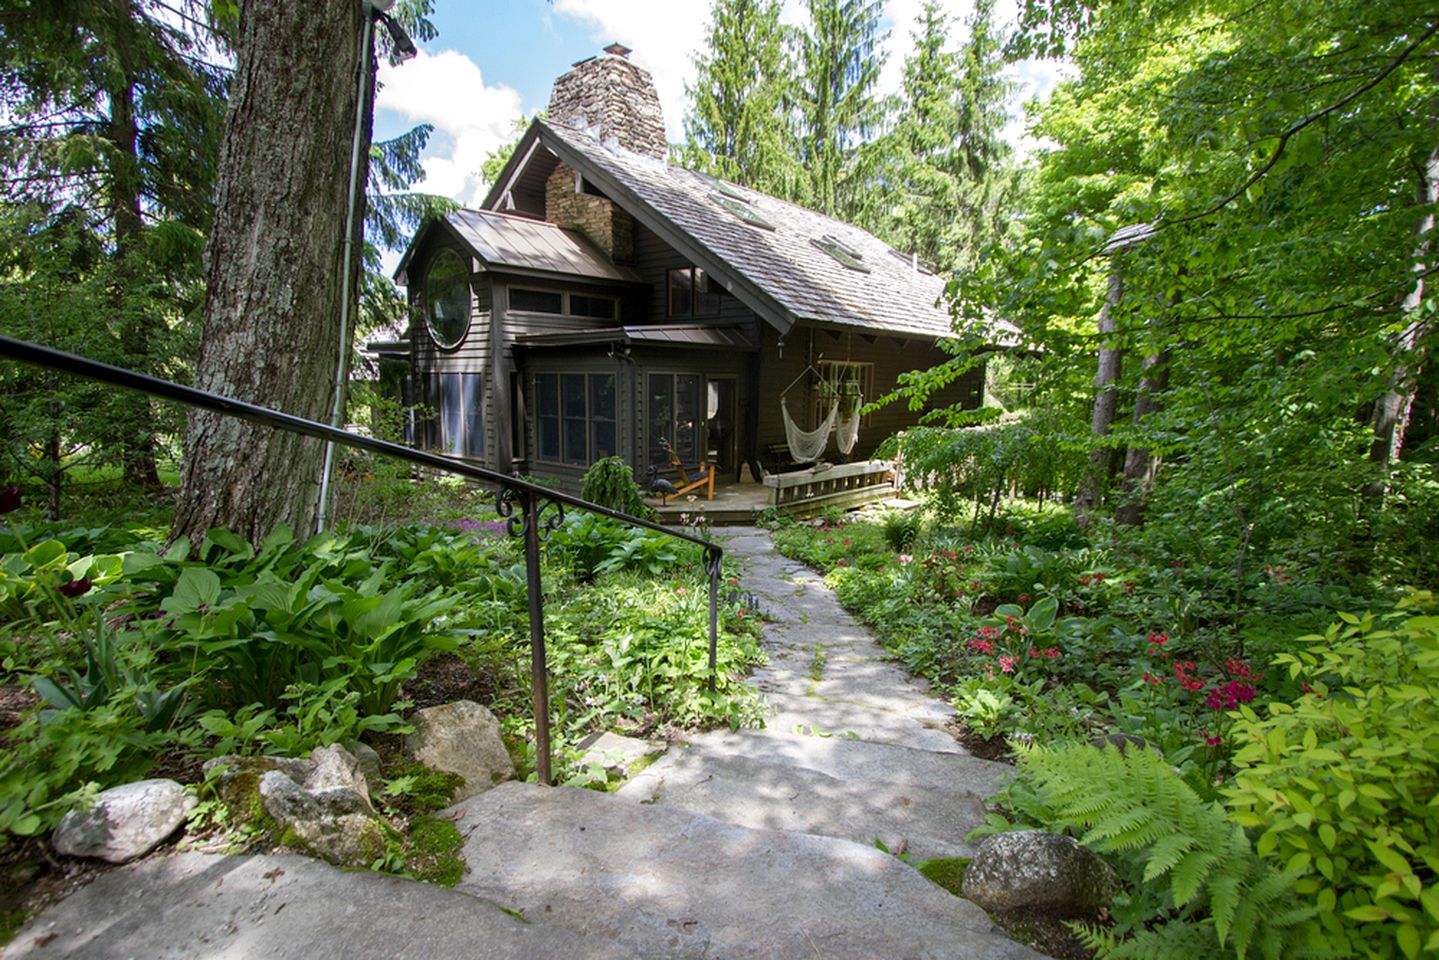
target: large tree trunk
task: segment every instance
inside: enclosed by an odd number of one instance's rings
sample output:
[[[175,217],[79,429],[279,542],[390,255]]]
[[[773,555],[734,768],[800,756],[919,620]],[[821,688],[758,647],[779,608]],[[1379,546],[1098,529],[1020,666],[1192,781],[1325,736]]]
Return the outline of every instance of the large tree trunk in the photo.
[[[1122,484],[1125,496],[1114,512],[1117,522],[1128,525],[1137,525],[1142,521],[1143,503],[1152,485],[1158,461],[1150,448],[1132,444],[1126,451]],[[1160,397],[1168,384],[1170,352],[1166,346],[1145,357],[1133,415],[1133,424],[1139,428],[1144,420],[1163,406]]]
[[[1419,313],[1426,292],[1424,273],[1428,268],[1430,243],[1435,224],[1434,205],[1439,202],[1439,148],[1429,154],[1420,171],[1417,200],[1425,210],[1417,225],[1413,269],[1419,275],[1400,306],[1405,324],[1392,349],[1397,360],[1388,391],[1376,401],[1372,417],[1374,435],[1369,456],[1370,461],[1380,465],[1386,470],[1401,458],[1406,433],[1425,356],[1425,341],[1429,325],[1428,319]],[[1382,496],[1382,485],[1375,492]]]
[[[1116,251],[1112,257],[1106,297],[1098,319],[1099,353],[1095,384],[1095,401],[1092,420],[1092,435],[1096,443],[1075,504],[1076,515],[1083,521],[1102,501],[1111,475],[1112,450],[1102,442],[1109,434],[1116,417],[1118,395],[1117,386],[1121,370],[1122,352],[1114,336],[1117,330],[1117,313],[1123,294],[1122,253]]]
[[[197,371],[197,386],[315,420],[327,421],[336,368],[348,168],[355,115],[358,70],[372,83],[372,63],[361,64],[362,4],[357,0],[315,0],[305,3],[242,3],[235,75],[220,157],[215,221],[207,252],[208,294]],[[302,533],[313,525],[324,444],[218,415],[192,411],[187,426],[182,484],[172,536],[198,536],[211,526],[228,527],[253,541],[281,522]],[[368,155],[369,124],[363,123],[361,157]]]

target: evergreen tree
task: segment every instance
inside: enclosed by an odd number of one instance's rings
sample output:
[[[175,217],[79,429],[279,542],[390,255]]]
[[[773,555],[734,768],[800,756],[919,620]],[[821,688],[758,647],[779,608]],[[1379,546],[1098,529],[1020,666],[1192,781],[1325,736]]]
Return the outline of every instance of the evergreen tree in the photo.
[[[881,126],[885,106],[875,91],[885,56],[877,52],[881,0],[805,0],[811,21],[810,32],[798,38],[799,81],[797,95],[801,159],[812,180],[812,204],[823,213],[862,223],[872,212],[872,178],[880,152],[864,148]]]
[[[714,0],[706,53],[696,56],[696,85],[685,88],[691,104],[684,123],[687,139],[682,156],[685,165],[778,196],[797,198],[802,195],[804,175],[796,156],[794,138],[788,122],[793,93],[792,68],[777,0]]]
[[[1008,170],[1010,148],[999,136],[1007,117],[1004,107],[1010,89],[1000,76],[1002,66],[992,29],[992,0],[981,0],[970,22],[971,38],[960,51],[949,49],[950,20],[939,0],[927,0],[914,32],[915,50],[905,63],[900,108],[890,142],[889,170],[884,180],[886,201],[876,229],[892,245],[944,270],[971,265],[982,247],[1003,234],[1004,202],[1012,178]]]

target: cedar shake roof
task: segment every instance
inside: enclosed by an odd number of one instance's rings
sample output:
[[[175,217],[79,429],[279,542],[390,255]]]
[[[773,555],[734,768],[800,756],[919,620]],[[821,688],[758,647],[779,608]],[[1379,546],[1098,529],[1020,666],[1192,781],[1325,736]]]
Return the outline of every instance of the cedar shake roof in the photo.
[[[950,311],[941,302],[946,280],[917,266],[916,262],[862,229],[778,199],[624,149],[612,140],[601,141],[593,133],[537,119],[483,205],[492,208],[504,202],[505,188],[523,173],[521,160],[540,160],[530,148],[536,138],[564,163],[580,171],[612,199],[698,265],[706,268],[721,284],[783,333],[800,320],[884,333],[906,333],[936,337],[952,335]]]

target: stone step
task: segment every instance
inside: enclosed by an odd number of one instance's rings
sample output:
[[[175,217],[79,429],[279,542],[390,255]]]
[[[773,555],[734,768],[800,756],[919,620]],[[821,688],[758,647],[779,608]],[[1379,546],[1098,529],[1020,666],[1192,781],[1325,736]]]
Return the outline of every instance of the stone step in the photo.
[[[678,745],[620,789],[619,796],[674,807],[750,827],[792,831],[840,838],[871,846],[878,839],[891,851],[909,850],[915,858],[973,856],[974,846],[964,838],[985,820],[984,798],[996,791],[1001,772],[974,758],[836,738],[767,736],[763,737],[698,738],[687,747]]]
[[[188,853],[152,859],[103,875],[27,924],[2,954],[8,960],[120,960],[143,957],[149,960],[255,960],[456,960],[481,956],[491,960],[550,960],[556,956],[623,960],[637,956],[610,940],[558,925],[528,923],[475,896],[413,881],[366,872],[348,872],[302,856],[226,856]]]
[[[641,804],[608,794],[506,783],[451,809],[466,840],[463,852],[471,870],[457,889],[521,911],[536,923],[586,933],[635,957],[757,960],[822,957],[832,960],[1032,960],[1040,955],[999,933],[981,910],[931,884],[910,867],[870,846],[830,838],[746,827],[673,808]]]
[[[765,719],[767,729],[786,734],[799,733],[818,736],[831,736],[893,744],[936,752],[965,753],[963,747],[942,728],[953,712],[943,703],[922,697],[893,702],[889,707],[873,702],[858,702],[835,698],[828,699],[817,696],[798,696],[777,691],[764,694],[769,704]]]

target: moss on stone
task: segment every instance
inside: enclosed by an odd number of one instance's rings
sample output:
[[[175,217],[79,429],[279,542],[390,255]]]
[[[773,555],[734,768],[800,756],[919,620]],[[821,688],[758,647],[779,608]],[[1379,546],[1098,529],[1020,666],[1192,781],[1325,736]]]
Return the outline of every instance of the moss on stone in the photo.
[[[913,864],[920,873],[932,882],[956,896],[960,896],[965,873],[971,861],[971,858],[955,857],[942,857],[920,861]]]
[[[464,860],[459,854],[463,841],[455,824],[446,819],[420,815],[410,822],[406,851],[406,869],[414,878],[443,887],[453,887],[462,879],[465,868]]]
[[[458,774],[435,770],[415,760],[402,765],[387,779],[392,781],[404,778],[414,778],[405,794],[418,813],[430,813],[451,805],[457,790],[464,786],[466,780]]]
[[[27,914],[21,910],[0,910],[0,947],[8,944],[13,940],[16,934],[27,918]]]

